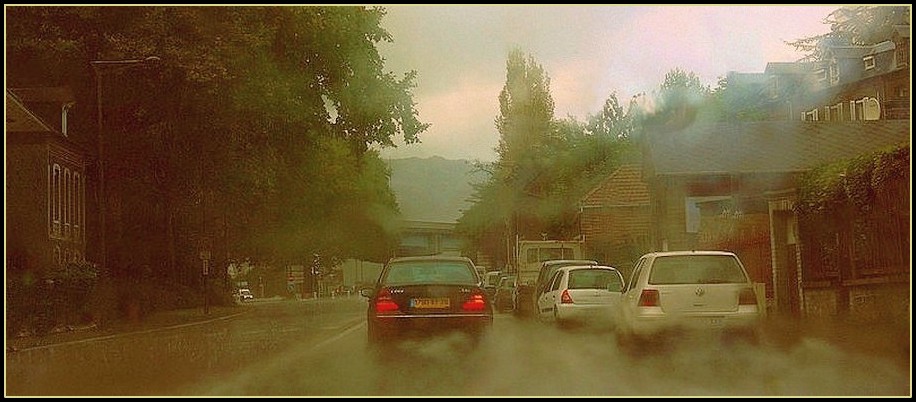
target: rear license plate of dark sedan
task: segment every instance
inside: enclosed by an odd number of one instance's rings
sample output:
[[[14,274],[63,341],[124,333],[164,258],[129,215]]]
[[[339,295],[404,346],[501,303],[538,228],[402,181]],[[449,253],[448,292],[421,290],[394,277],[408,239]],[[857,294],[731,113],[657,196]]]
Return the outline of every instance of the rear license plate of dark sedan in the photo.
[[[410,305],[412,308],[423,309],[437,309],[446,308],[450,307],[450,298],[417,298],[410,300]]]

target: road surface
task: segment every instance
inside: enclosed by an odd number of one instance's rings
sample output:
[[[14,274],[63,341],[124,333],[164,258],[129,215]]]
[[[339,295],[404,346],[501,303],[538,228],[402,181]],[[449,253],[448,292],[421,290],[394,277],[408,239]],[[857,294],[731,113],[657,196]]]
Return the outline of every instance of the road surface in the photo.
[[[707,339],[691,339],[650,351],[620,350],[612,332],[598,328],[557,329],[550,325],[519,319],[509,314],[497,314],[492,331],[476,347],[458,333],[402,343],[381,351],[369,347],[366,342],[365,299],[355,297],[301,301],[263,300],[245,304],[235,313],[203,322],[10,352],[6,356],[6,395],[76,396],[89,395],[112,396],[384,396],[407,395],[436,396],[510,396],[515,395],[634,396],[792,396],[910,395],[909,350],[893,343],[874,345],[873,338],[867,340],[872,347],[859,349],[819,335],[780,336],[781,330],[769,331],[773,335],[756,345]]]

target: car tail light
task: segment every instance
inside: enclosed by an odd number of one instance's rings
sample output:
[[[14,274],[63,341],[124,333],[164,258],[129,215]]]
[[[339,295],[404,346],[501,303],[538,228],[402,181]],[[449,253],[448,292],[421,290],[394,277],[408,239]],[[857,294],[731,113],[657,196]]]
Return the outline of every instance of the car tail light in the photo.
[[[643,307],[655,307],[659,306],[659,295],[658,290],[654,289],[644,289],[641,294],[639,299],[638,306]]]
[[[570,295],[569,296],[568,290],[564,290],[561,295],[561,304],[574,304],[573,300]]]
[[[399,306],[395,303],[391,296],[390,292],[387,288],[383,288],[378,294],[376,298],[376,309],[375,307],[377,313],[390,313],[395,312],[399,310]]]
[[[739,294],[739,305],[757,305],[757,299],[753,289],[749,288],[744,288]]]
[[[481,311],[485,310],[486,306],[486,302],[485,298],[483,294],[480,290],[475,290],[469,297],[462,305],[462,310],[467,311]]]

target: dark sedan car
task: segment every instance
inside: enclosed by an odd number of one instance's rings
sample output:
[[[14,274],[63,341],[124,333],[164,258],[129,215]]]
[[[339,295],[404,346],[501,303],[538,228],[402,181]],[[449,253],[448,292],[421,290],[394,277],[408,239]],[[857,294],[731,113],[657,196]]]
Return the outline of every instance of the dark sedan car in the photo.
[[[385,265],[374,288],[361,290],[361,294],[370,299],[367,311],[368,335],[370,343],[382,340],[395,340],[412,335],[423,335],[440,331],[457,330],[466,332],[477,338],[492,325],[493,309],[472,261],[464,257],[433,256],[393,258]]]

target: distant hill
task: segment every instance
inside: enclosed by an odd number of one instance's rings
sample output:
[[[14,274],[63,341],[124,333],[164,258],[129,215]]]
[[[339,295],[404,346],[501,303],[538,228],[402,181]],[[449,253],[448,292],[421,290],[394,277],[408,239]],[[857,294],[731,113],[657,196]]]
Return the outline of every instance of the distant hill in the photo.
[[[397,198],[404,219],[409,220],[443,221],[447,222],[456,221],[461,215],[463,210],[469,207],[468,199],[473,191],[471,184],[482,181],[486,175],[479,172],[474,172],[472,163],[465,160],[450,160],[436,156],[427,158],[390,159],[391,172],[391,187]]]

